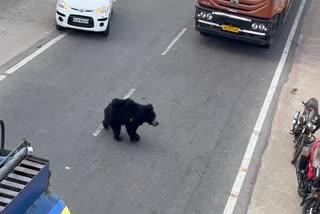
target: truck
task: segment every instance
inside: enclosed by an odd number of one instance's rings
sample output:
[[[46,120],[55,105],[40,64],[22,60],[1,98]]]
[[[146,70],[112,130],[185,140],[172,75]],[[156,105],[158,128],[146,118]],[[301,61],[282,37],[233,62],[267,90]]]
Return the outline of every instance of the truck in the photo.
[[[285,22],[288,13],[292,4],[292,0],[197,0],[195,7],[195,30],[200,32],[203,35],[215,35],[257,44],[267,48],[269,48],[272,44],[276,33]]]
[[[0,142],[1,142],[0,149],[0,213],[3,214],[70,214],[70,211],[64,202],[50,187],[50,182],[51,172],[49,168],[49,160],[34,156],[33,148],[29,142],[24,138],[13,150],[4,149],[5,133],[5,128],[3,120],[0,120],[1,137]]]

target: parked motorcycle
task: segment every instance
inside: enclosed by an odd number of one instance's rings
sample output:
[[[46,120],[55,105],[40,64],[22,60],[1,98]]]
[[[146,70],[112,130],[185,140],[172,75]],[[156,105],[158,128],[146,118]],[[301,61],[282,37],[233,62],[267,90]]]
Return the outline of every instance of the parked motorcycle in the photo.
[[[312,183],[308,180],[308,175],[309,163],[310,151],[309,147],[303,147],[303,151],[302,151],[299,159],[296,164],[296,173],[298,185],[298,192],[299,196],[303,197],[311,192],[311,187]]]
[[[304,110],[302,114],[301,115],[299,111],[295,112],[293,119],[293,125],[292,130],[290,130],[291,133],[294,137],[293,143],[295,144],[295,149],[291,162],[293,164],[295,164],[298,158],[302,151],[303,147],[314,142],[315,138],[313,134],[319,129],[320,125],[320,118],[318,112],[318,103],[317,99],[313,98],[310,98],[307,103],[301,102],[304,106]]]
[[[302,213],[303,214],[320,214],[320,167],[319,165],[316,169],[316,176],[312,183],[311,188],[311,192],[308,194],[304,196],[303,200],[300,205],[301,206],[303,206]]]
[[[320,141],[319,141],[313,145],[311,152],[307,146],[303,147],[300,157],[296,164],[296,169],[298,184],[298,193],[303,199],[300,206],[303,206],[302,214],[320,214]]]

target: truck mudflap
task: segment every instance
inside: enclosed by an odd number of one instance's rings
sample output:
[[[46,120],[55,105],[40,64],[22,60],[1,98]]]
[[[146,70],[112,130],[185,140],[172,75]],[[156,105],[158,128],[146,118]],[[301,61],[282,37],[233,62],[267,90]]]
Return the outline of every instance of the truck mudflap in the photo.
[[[272,38],[275,32],[275,28],[277,23],[277,18],[271,19],[261,19],[249,17],[244,16],[223,11],[220,11],[198,5],[196,5],[195,16],[195,29],[200,32],[206,34],[220,35],[221,36],[244,41],[269,46],[272,42]]]
[[[70,212],[68,208],[62,199],[54,192],[51,189],[47,189],[35,202],[27,211],[25,214],[70,214]]]

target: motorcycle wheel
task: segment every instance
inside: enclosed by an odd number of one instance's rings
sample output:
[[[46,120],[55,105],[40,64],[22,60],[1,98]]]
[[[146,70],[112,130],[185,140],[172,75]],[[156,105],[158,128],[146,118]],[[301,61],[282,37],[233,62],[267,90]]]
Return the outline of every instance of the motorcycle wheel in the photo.
[[[293,141],[294,145],[296,146],[298,139],[301,134],[303,127],[302,127],[300,123],[300,125],[296,124],[297,125],[294,125],[292,129]]]
[[[304,194],[302,189],[298,186],[297,191],[297,192],[300,197],[304,197]]]
[[[302,211],[302,214],[318,214],[320,213],[319,210],[319,202],[318,200],[320,199],[313,198],[309,200],[304,203]]]
[[[306,135],[304,134],[302,134],[299,138],[297,142],[297,146],[293,155],[291,162],[293,164],[295,164],[299,156],[302,151],[303,148],[306,144]]]
[[[301,135],[297,137],[296,137],[295,141],[295,145],[294,146],[295,150],[299,147],[300,143],[299,145],[299,138]]]
[[[305,194],[304,179],[306,179],[304,174],[301,174],[302,171],[306,170],[308,163],[308,157],[302,156],[300,156],[300,157],[296,162],[295,166],[297,178],[298,185],[297,192],[300,197],[304,197]]]

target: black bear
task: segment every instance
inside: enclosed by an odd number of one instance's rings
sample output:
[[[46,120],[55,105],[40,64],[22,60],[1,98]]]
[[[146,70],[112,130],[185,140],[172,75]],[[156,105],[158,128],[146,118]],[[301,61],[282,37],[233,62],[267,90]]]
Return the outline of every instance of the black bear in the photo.
[[[132,142],[139,141],[140,137],[136,132],[139,126],[145,122],[155,127],[159,125],[159,123],[156,118],[156,114],[154,111],[152,104],[143,105],[135,102],[131,99],[123,99],[115,98],[104,110],[104,119],[102,123],[105,129],[109,129],[109,125],[112,128],[115,140],[119,141],[122,139],[120,135],[122,125],[125,125],[128,134]]]

